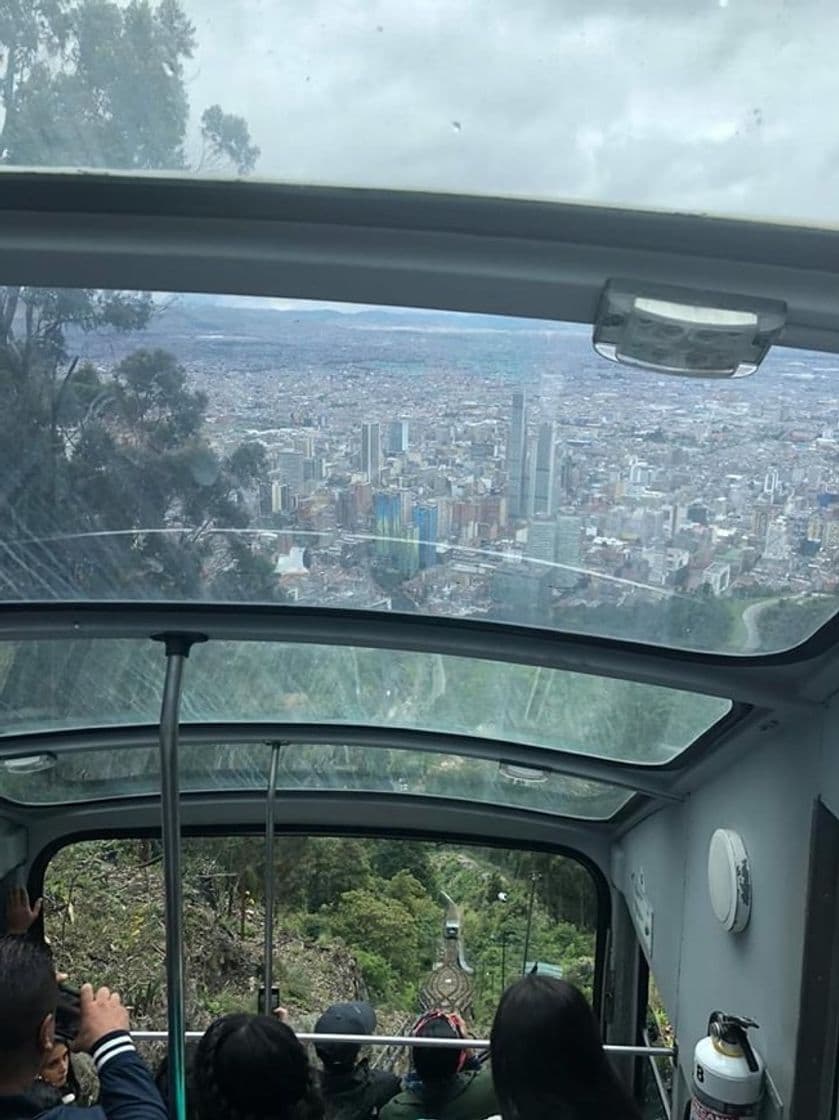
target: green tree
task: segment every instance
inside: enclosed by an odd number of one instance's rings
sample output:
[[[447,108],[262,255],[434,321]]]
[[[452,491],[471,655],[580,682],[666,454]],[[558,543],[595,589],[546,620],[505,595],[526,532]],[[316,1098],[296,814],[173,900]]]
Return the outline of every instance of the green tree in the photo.
[[[389,879],[403,871],[407,872],[427,890],[432,893],[437,889],[435,872],[431,860],[432,845],[416,841],[394,840],[382,840],[375,845],[373,856],[373,868],[376,873],[384,878]]]
[[[248,507],[262,464],[255,449],[216,463],[203,434],[206,399],[188,388],[183,370],[163,351],[140,351],[109,372],[79,362],[72,349],[83,333],[142,330],[155,308],[149,293],[0,287],[0,528],[11,543],[2,573],[7,591],[22,597],[113,593],[152,587],[154,595],[194,595],[207,586],[223,598],[272,597],[275,583],[269,563],[243,539],[221,540],[218,527],[240,531],[248,525]],[[189,107],[185,69],[195,50],[195,32],[178,0],[8,0],[0,6],[0,150],[7,165],[103,167],[126,170],[185,170]],[[229,165],[242,174],[252,169],[260,152],[251,142],[246,122],[214,105],[203,114],[203,140],[216,169]],[[96,538],[93,534],[116,531],[125,535]]]
[[[112,0],[6,0],[0,11],[0,42],[4,67],[0,83],[0,102],[4,115],[0,144],[6,163],[30,166],[82,166],[126,170],[149,169],[186,169],[185,142],[189,113],[185,66],[195,51],[195,32],[178,0],[132,0],[124,5]],[[216,167],[230,163],[240,174],[253,170],[260,150],[251,144],[246,122],[215,105],[204,111],[202,137]]]
[[[352,949],[358,949],[377,955],[399,974],[416,975],[421,939],[409,908],[399,901],[367,890],[351,890],[341,895],[331,906],[330,923],[333,933],[338,936]]]

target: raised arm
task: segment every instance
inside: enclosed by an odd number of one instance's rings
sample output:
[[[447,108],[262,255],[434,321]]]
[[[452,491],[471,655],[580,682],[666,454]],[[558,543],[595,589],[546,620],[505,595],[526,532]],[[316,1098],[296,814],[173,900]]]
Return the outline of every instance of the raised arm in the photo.
[[[168,1120],[166,1110],[148,1069],[137,1053],[129,1032],[129,1015],[118,994],[104,987],[95,992],[90,984],[84,984],[80,991],[80,1029],[74,1044],[76,1049],[87,1050],[92,1055],[100,1083],[100,1105],[108,1120]]]

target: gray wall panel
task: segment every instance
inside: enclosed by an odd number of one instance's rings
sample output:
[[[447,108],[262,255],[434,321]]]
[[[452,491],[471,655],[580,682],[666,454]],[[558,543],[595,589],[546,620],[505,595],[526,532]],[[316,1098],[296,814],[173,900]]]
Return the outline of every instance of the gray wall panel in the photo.
[[[623,860],[618,862],[625,892],[631,887],[630,874],[643,867],[648,897],[654,908],[654,936],[651,968],[667,1005],[675,1014],[678,1037],[688,1068],[694,1044],[705,1032],[708,1013],[716,1007],[752,1016],[761,1024],[756,1041],[766,1059],[776,1085],[787,1104],[791,1093],[799,997],[810,823],[813,801],[818,792],[820,725],[814,722],[795,743],[768,742],[694,794],[683,806],[668,808],[642,823],[622,840]],[[735,828],[743,837],[751,862],[754,891],[751,923],[743,934],[729,934],[715,921],[707,892],[707,854],[710,837],[717,827]]]

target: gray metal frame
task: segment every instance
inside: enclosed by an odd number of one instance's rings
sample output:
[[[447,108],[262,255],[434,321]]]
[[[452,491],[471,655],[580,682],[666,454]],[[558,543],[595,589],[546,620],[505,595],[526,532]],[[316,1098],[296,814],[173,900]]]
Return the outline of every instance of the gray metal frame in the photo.
[[[264,878],[265,909],[264,916],[264,986],[266,1011],[269,1008],[273,982],[274,885],[275,796],[277,781],[277,773],[283,744],[275,742],[272,747],[265,813]]]
[[[758,707],[812,711],[828,695],[829,651],[839,632],[830,623],[831,647],[814,642],[790,653],[765,657],[740,657],[682,651],[618,640],[491,622],[376,611],[247,604],[150,604],[138,602],[9,604],[0,605],[0,640],[115,638],[147,639],[175,629],[208,639],[239,641],[273,641],[418,651],[544,667],[682,689],[722,697]]]
[[[367,724],[269,722],[231,722],[181,724],[180,737],[184,744],[219,744],[271,742],[281,738],[287,744],[314,744],[380,747],[390,749],[446,754],[514,764],[558,774],[601,782],[666,801],[681,801],[685,795],[669,788],[679,777],[679,768],[660,767],[592,757],[568,751],[483,737]],[[94,728],[77,731],[40,732],[0,737],[0,758],[4,759],[48,752],[56,755],[81,751],[123,749],[150,746],[156,738],[157,729],[148,724]]]
[[[3,172],[0,184],[0,283],[254,294],[466,310],[591,323],[605,280],[624,277],[782,300],[789,306],[783,344],[839,350],[839,232],[782,225],[579,205],[385,191],[302,187],[257,183],[228,183],[97,174]]]

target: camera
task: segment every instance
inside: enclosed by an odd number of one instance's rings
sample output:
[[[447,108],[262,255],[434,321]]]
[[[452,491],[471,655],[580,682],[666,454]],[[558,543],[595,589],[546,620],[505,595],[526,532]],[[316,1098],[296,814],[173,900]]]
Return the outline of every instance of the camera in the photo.
[[[78,989],[62,981],[58,986],[58,997],[55,1016],[55,1037],[69,1042],[73,1041],[78,1034],[80,1019],[80,994]]]

